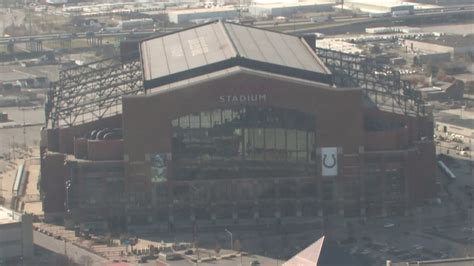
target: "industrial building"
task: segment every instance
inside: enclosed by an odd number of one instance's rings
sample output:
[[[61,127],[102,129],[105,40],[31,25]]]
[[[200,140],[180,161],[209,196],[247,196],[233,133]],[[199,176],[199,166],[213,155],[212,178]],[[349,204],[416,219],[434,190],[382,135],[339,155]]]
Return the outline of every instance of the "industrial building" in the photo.
[[[279,3],[259,4],[249,5],[249,13],[254,16],[259,17],[265,17],[274,16],[272,17],[281,16],[290,16],[297,13],[322,12],[328,11],[332,11],[334,3],[328,2],[327,3],[321,2],[298,2],[294,3]]]
[[[395,14],[404,15],[413,14],[414,10],[414,4],[408,3],[401,3],[401,1],[383,1],[361,0],[346,0],[344,3],[344,7],[353,10],[359,10],[363,12],[374,13],[374,14],[379,13]]]
[[[435,125],[435,133],[438,135],[451,140],[454,138],[457,138],[459,142],[469,147],[471,145],[470,149],[474,148],[472,145],[474,142],[474,112],[472,111],[460,109],[453,109],[441,111],[436,114]]]
[[[47,125],[42,131],[41,152],[41,187],[45,219],[65,219],[72,223],[87,226],[102,226],[122,230],[129,225],[164,224],[172,228],[200,223],[221,225],[240,222],[281,221],[293,217],[321,218],[335,215],[348,217],[402,215],[420,202],[435,195],[435,148],[433,140],[433,121],[422,100],[399,75],[388,76],[381,80],[374,74],[379,65],[367,58],[314,47],[315,36],[300,37],[221,21],[214,22],[139,41],[139,56],[123,56],[63,71],[51,91],[46,105]]]
[[[464,86],[462,82],[458,81],[450,82],[436,81],[436,83],[431,86],[426,87],[416,88],[417,91],[420,92],[423,99],[428,102],[431,101],[437,101],[442,102],[450,100],[462,100],[464,92]]]
[[[24,215],[4,207],[0,206],[0,262],[7,263],[4,265],[15,265],[14,263],[21,261],[23,259],[31,258],[33,255],[33,230],[32,225],[33,217],[30,215]]]
[[[419,40],[404,40],[404,45],[412,51],[417,51],[426,54],[431,54],[448,55],[450,60],[455,56],[468,54],[474,52],[474,46],[471,44],[474,43],[474,34],[470,34],[465,36],[455,35],[446,35],[435,38],[427,38]]]
[[[172,23],[178,24],[183,23],[197,21],[201,20],[226,19],[233,19],[239,16],[238,10],[233,7],[217,7],[213,8],[188,9],[180,10],[171,10],[167,11],[169,20]]]

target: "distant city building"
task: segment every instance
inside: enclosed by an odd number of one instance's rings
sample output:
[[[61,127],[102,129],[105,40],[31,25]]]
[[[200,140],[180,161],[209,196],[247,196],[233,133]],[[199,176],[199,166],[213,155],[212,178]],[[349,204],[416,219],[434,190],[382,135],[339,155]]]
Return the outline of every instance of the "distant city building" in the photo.
[[[32,226],[33,216],[21,214],[7,208],[0,206],[0,262],[7,263],[4,265],[11,265],[8,263],[12,263],[18,262],[24,259],[31,258],[33,255],[33,228]]]
[[[456,258],[448,259],[430,260],[421,261],[401,262],[395,262],[387,261],[386,266],[425,266],[423,265],[430,266],[470,266],[474,265],[474,257],[466,257],[464,258]]]
[[[52,5],[62,5],[67,3],[69,1],[65,0],[46,0],[46,3]]]
[[[472,111],[460,109],[453,109],[451,110],[447,110],[441,111],[436,114],[435,121],[435,134],[446,137],[451,138],[457,136],[458,139],[462,139],[462,142],[467,145],[474,142],[474,112]]]
[[[447,54],[450,56],[450,59],[457,55],[461,55],[474,52],[474,46],[472,45],[474,42],[474,34],[470,34],[465,36],[457,35],[444,35],[439,37],[433,38],[427,38],[420,40],[404,40],[404,45],[411,51],[418,51],[424,54],[429,55],[440,54],[438,55]],[[444,61],[444,56],[443,59],[439,59]]]
[[[0,112],[0,123],[8,122],[9,121],[8,117],[8,113],[4,112]],[[1,201],[0,203],[2,203]]]
[[[260,17],[265,16],[274,16],[272,17],[281,16],[290,16],[294,14],[299,13],[318,12],[331,11],[334,3],[330,2],[286,2],[284,3],[276,3],[260,4],[260,3],[249,6],[249,12],[251,15]]]
[[[405,15],[412,14],[414,10],[414,5],[410,3],[402,3],[402,1],[383,1],[373,0],[375,1],[367,0],[345,0],[344,3],[344,9],[359,10],[363,12],[373,13],[377,14],[378,13],[384,13],[394,15]]]
[[[190,22],[205,22],[210,20],[223,19],[231,19],[235,18],[239,16],[238,10],[233,7],[217,7],[215,8],[188,9],[180,10],[170,10],[167,12],[168,14],[169,21],[176,24]]]
[[[464,88],[463,83],[459,81],[449,82],[437,81],[435,85],[427,87],[419,88],[415,89],[420,92],[422,96],[425,101],[439,101],[441,102],[451,100],[462,100],[463,96]]]

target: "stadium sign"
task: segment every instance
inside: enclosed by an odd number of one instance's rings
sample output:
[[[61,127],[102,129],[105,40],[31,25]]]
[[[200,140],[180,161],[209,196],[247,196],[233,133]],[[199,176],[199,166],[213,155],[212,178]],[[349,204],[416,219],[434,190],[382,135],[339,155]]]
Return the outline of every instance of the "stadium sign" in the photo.
[[[267,94],[242,94],[238,95],[223,95],[219,96],[219,102],[222,103],[248,103],[253,102],[251,103],[260,102],[266,102],[267,98]]]
[[[326,148],[321,148],[321,156],[322,172],[322,176],[337,176],[338,172],[338,168],[337,147],[324,147]]]

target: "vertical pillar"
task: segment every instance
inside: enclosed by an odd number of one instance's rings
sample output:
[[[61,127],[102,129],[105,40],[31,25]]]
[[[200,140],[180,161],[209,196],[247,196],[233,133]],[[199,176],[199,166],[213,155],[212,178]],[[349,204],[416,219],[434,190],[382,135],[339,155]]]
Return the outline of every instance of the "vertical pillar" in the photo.
[[[364,146],[360,146],[359,149],[359,154],[358,158],[359,166],[359,193],[360,197],[359,200],[360,212],[360,216],[365,217],[367,213],[366,191],[366,186],[365,188],[366,183],[365,178],[365,173],[366,173],[365,169]]]
[[[258,225],[260,216],[259,209],[259,205],[258,201],[254,201],[253,211],[253,215],[254,219]]]
[[[302,202],[298,200],[296,204],[297,205],[296,208],[296,217],[302,217]]]
[[[7,45],[7,52],[10,53],[14,53],[14,44],[13,42],[9,42]]]
[[[238,206],[236,202],[233,202],[233,210],[232,215],[233,223],[236,224],[238,223]]]
[[[168,230],[171,232],[175,231],[174,230],[174,220],[173,211],[174,207],[173,209],[173,204],[171,204],[169,205],[168,216]]]
[[[381,183],[382,189],[382,197],[381,195],[382,201],[382,216],[385,217],[387,216],[387,212],[386,199],[385,197],[387,189],[386,186],[386,181],[387,177],[386,172],[385,158],[386,157],[382,156],[381,173],[382,185]]]
[[[323,209],[323,184],[322,180],[321,163],[320,165],[321,159],[321,150],[320,148],[316,148],[316,154],[315,159],[317,167],[317,173],[316,171],[317,179],[317,206],[318,210],[317,212],[319,217],[323,217],[324,216]]]

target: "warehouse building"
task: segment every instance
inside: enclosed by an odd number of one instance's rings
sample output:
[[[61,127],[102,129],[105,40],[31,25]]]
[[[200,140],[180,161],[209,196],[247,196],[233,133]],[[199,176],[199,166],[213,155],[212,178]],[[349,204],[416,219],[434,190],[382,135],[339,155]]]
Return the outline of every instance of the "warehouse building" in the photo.
[[[230,23],[217,21],[144,40],[139,43],[140,63],[129,63],[119,68],[129,79],[135,64],[139,78],[143,77],[143,89],[133,87],[130,93],[124,95],[125,87],[116,93],[121,98],[111,98],[115,92],[96,89],[69,99],[53,92],[46,110],[52,121],[42,132],[42,188],[45,216],[51,213],[79,224],[102,221],[110,227],[120,229],[137,224],[166,224],[171,229],[179,225],[201,223],[222,225],[244,221],[258,223],[263,219],[279,221],[292,217],[315,218],[336,215],[350,217],[405,214],[412,206],[435,194],[435,151],[433,141],[433,124],[429,116],[406,115],[379,107],[359,88],[334,85],[335,76],[315,53],[314,44],[296,36]],[[113,103],[101,110],[96,102]],[[65,77],[58,89],[69,88]],[[83,99],[90,99],[91,110],[79,109],[90,104]],[[73,70],[67,70],[63,77],[71,76]],[[82,85],[90,77],[85,75]]]
[[[466,146],[472,145],[474,141],[474,112],[469,110],[457,109],[447,110],[441,111],[436,114],[435,125],[435,133],[438,135],[450,140],[454,138],[458,139],[460,142]],[[470,149],[474,148],[473,145]]]
[[[414,10],[414,5],[410,3],[402,3],[399,1],[381,1],[359,0],[346,0],[344,4],[344,8],[348,8],[352,10],[359,10],[363,12],[374,13],[400,14],[413,14]]]
[[[261,4],[249,5],[249,13],[254,16],[259,17],[265,17],[274,16],[272,17],[281,16],[290,16],[297,13],[323,12],[328,11],[332,11],[334,3],[326,2],[328,3],[320,2],[315,3],[313,2],[298,2],[294,3],[277,3]]]
[[[431,54],[448,55],[451,59],[455,56],[459,55],[463,55],[471,53],[474,53],[474,46],[472,45],[474,42],[474,34],[464,35],[466,36],[454,35],[446,35],[435,38],[428,38],[420,40],[404,40],[403,45],[407,47],[410,51],[419,52],[426,54]]]
[[[190,9],[178,10],[169,10],[168,13],[169,22],[177,24],[189,22],[197,22],[201,20],[225,19],[232,19],[238,17],[239,13],[234,7],[217,7],[213,8]]]

